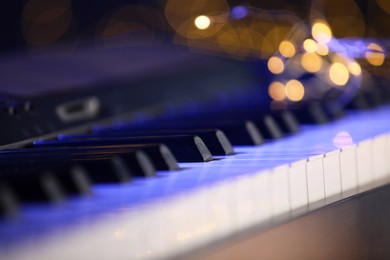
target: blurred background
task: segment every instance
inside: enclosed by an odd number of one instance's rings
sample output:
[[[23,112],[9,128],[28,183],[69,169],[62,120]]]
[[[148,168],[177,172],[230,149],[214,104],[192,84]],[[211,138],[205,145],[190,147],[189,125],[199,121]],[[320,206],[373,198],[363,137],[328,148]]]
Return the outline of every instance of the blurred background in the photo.
[[[185,41],[189,45],[196,44],[190,40],[204,40],[200,45],[212,42],[216,45],[231,45],[236,48],[237,55],[245,56],[244,49],[254,49],[261,52],[260,55],[266,56],[272,54],[276,50],[277,44],[284,39],[291,28],[297,21],[309,25],[316,19],[323,19],[328,23],[332,30],[334,37],[339,38],[349,37],[368,38],[387,38],[390,33],[390,29],[387,25],[390,21],[390,3],[385,0],[337,0],[317,1],[293,0],[255,1],[219,0],[211,1],[201,0],[195,1],[163,0],[148,1],[132,0],[96,1],[87,0],[83,1],[59,0],[31,0],[27,1],[1,1],[1,36],[0,47],[2,53],[14,50],[43,47],[48,48],[54,44],[65,43],[71,45],[76,45],[86,41],[94,41],[98,46],[104,42],[119,36],[133,36],[147,33],[151,44],[157,39],[168,42],[176,42]],[[193,20],[202,15],[208,16],[211,23],[208,28],[197,30]],[[242,46],[236,46],[235,37],[241,40]],[[126,41],[122,41],[122,45],[126,45]],[[240,54],[238,48],[243,48]]]
[[[264,61],[267,65],[268,71],[258,71],[270,79],[265,87],[274,107],[282,107],[307,100],[337,99],[344,107],[360,91],[372,92],[372,88],[381,88],[380,94],[390,95],[386,86],[388,72],[387,57],[388,38],[390,31],[390,0],[275,0],[271,1],[203,0],[192,1],[186,0],[157,0],[153,1],[117,0],[112,1],[30,0],[28,1],[2,1],[0,7],[1,19],[0,58],[15,52],[24,53],[31,57],[38,57],[49,55],[65,56],[84,46],[92,46],[97,49],[124,48],[135,46],[179,45],[188,47],[190,51],[222,56],[246,62],[256,60]]]

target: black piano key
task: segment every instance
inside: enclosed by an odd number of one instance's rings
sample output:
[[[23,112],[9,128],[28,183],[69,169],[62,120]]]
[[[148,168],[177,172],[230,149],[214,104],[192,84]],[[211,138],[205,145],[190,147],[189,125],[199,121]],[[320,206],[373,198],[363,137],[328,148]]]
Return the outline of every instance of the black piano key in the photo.
[[[70,164],[76,164],[80,165],[88,172],[88,176],[95,182],[127,182],[131,180],[132,176],[143,176],[147,177],[155,175],[155,170],[149,158],[144,152],[125,148],[121,148],[101,147],[97,148],[93,147],[73,147],[71,148],[57,147],[55,149],[45,148],[24,149],[5,151],[1,151],[0,156],[0,162],[15,172],[21,172],[26,171],[26,168],[37,170],[43,170],[53,168],[58,168],[57,165],[61,165],[65,167]]]
[[[376,88],[373,88],[366,91],[363,91],[363,93],[368,101],[370,107],[377,107],[381,105],[385,104],[385,98],[384,94],[380,90]]]
[[[172,152],[178,161],[185,162],[207,162],[213,160],[212,155],[206,145],[200,137],[195,135],[174,135],[170,136],[158,136],[136,137],[125,137],[95,138],[79,140],[66,140],[58,141],[56,140],[40,141],[33,142],[36,147],[49,147],[72,146],[82,146],[91,145],[95,146],[108,145],[140,145],[161,143],[166,145]]]
[[[343,117],[344,115],[344,110],[340,103],[338,101],[334,100],[329,100],[324,102],[323,103],[324,110],[328,118],[329,118],[333,120],[339,119]]]
[[[123,183],[131,181],[132,177],[131,171],[128,166],[126,162],[124,161],[122,157],[118,156],[113,156],[110,160],[110,166],[113,168],[109,169],[115,174],[109,176],[107,175],[105,179],[97,179],[98,182],[114,181],[114,182],[118,181]],[[91,169],[88,171],[98,171],[98,169]],[[91,173],[91,175],[96,175],[92,173]],[[113,177],[115,177],[115,179],[111,179]],[[111,177],[110,179],[109,179],[107,178]]]
[[[6,183],[0,182],[0,215],[3,216],[10,217],[14,217],[18,215],[19,209],[19,203],[15,195],[15,193]]]
[[[39,179],[42,187],[42,190],[47,198],[50,202],[59,203],[65,200],[66,196],[64,190],[57,177],[51,172],[45,172],[43,173],[42,173]]]
[[[166,145],[162,144],[143,144],[127,145],[118,144],[109,147],[111,148],[134,149],[139,149],[146,153],[154,165],[155,169],[160,170],[167,170],[171,171],[180,169],[175,156],[173,155],[171,151]],[[86,142],[88,143],[81,142],[83,140],[100,137],[99,135],[87,134],[79,134],[75,135],[58,135],[58,141],[71,140],[79,141],[80,142],[71,143],[66,144],[70,147],[91,146],[95,142]],[[120,133],[114,134],[115,133],[106,135],[103,136],[114,137],[123,136],[124,134]],[[94,148],[105,147],[98,143],[97,141],[95,146],[94,144]]]
[[[264,111],[259,107],[253,107],[247,108],[248,107],[244,108],[234,109],[231,111],[226,113],[226,118],[234,118],[237,120],[244,118],[251,121],[255,124],[263,138],[268,139],[278,139],[283,137],[283,133],[279,126],[276,122],[272,115]]]
[[[64,174],[56,174],[60,181],[62,185],[63,185],[67,192],[74,193],[80,195],[84,195],[88,196],[92,194],[91,185],[91,181],[88,175],[88,173],[86,169],[79,165],[75,165],[69,168],[71,169],[66,169],[67,172]]]
[[[141,150],[147,154],[154,166],[157,170],[166,170],[171,171],[180,169],[180,168],[177,162],[176,158],[168,147],[164,144],[150,144],[148,145],[142,145],[138,146]],[[135,146],[133,145],[132,147],[137,147]]]
[[[238,122],[234,122],[224,121],[220,122],[212,120],[208,121],[201,121],[194,123],[194,127],[201,128],[216,128],[222,130],[227,137],[231,144],[236,145],[261,145],[264,141],[263,137],[260,132],[256,125],[253,121],[249,120]],[[182,125],[184,127],[190,127],[191,123],[188,125]],[[177,127],[182,127],[180,125]]]
[[[283,133],[293,133],[297,131],[297,129],[292,130],[292,132],[284,132],[278,122],[275,123],[271,121],[276,121],[275,117],[275,112],[268,107],[263,104],[265,103],[260,101],[256,98],[253,98],[253,95],[247,96],[239,102],[232,100],[229,102],[227,102],[223,105],[216,105],[208,106],[202,111],[198,111],[190,115],[190,117],[203,118],[208,118],[213,117],[218,120],[227,118],[244,119],[253,121],[259,129],[264,138],[271,139],[275,139],[283,137]],[[268,119],[271,117],[273,119]]]
[[[261,114],[256,111],[252,111],[240,109],[240,110],[227,111],[221,112],[202,114],[196,115],[196,120],[202,120],[206,119],[208,121],[225,121],[229,120],[242,121],[243,118],[252,123],[256,126],[258,131],[262,138],[269,139],[278,139],[284,136],[279,127],[271,116],[267,114]]]
[[[125,151],[133,149],[141,151],[148,157],[143,159],[142,155],[137,159],[139,160],[138,164],[143,164],[142,168],[146,169],[142,171],[148,172],[153,169],[146,170],[151,166],[157,170],[166,170],[171,171],[180,169],[175,156],[173,155],[171,151],[166,145],[162,144],[124,144],[126,145],[119,144],[107,146],[101,146],[100,147],[98,143],[94,146],[88,146],[94,149],[99,149],[104,147],[117,150],[116,153],[122,150]],[[90,142],[84,143],[81,139],[77,139],[78,143],[79,144],[73,143],[73,145],[82,146]],[[150,176],[155,175],[150,173]],[[86,136],[84,139],[88,139]],[[68,144],[71,146],[72,144]]]
[[[256,125],[265,138],[272,139],[277,139],[283,137],[283,133],[290,134],[295,133],[299,131],[299,123],[296,117],[292,114],[290,110],[285,109],[279,110],[271,110],[263,105],[257,102],[253,103],[248,102],[241,105],[237,107],[219,110],[215,111],[219,113],[224,113],[228,111],[227,115],[232,117],[231,113],[237,117],[246,118],[256,123]]]
[[[175,127],[180,128],[216,128],[222,130],[232,145],[258,145],[263,144],[264,140],[261,134],[253,121],[248,120],[240,122],[229,122],[227,121],[219,122],[211,120],[209,121],[200,121],[192,123],[190,122],[187,124],[180,124]]]
[[[32,162],[31,158],[26,158],[27,160],[19,160],[8,162],[2,162],[2,168],[0,174],[0,179],[12,183],[19,186],[24,183],[28,185],[25,181],[26,180],[34,179],[33,182],[43,178],[45,183],[48,177],[42,177],[41,172],[45,171],[50,173],[50,175],[55,175],[56,181],[60,183],[62,190],[67,193],[71,193],[79,195],[90,195],[92,192],[89,178],[86,171],[81,166],[75,165],[68,165],[60,162],[56,165],[45,165],[45,161],[36,162]],[[40,164],[35,167],[34,164]],[[41,196],[44,193],[40,192]]]
[[[258,122],[256,125],[259,129],[264,138],[269,139],[279,139],[283,137],[283,133],[279,126],[277,124],[273,117],[269,115],[267,115],[262,118],[264,119],[260,121],[256,121]]]
[[[383,81],[385,82],[379,82],[380,91],[382,92],[383,98],[385,104],[389,104],[390,102],[390,89],[387,85],[387,80]]]
[[[62,186],[56,176],[52,172],[49,171],[45,172],[27,172],[24,174],[7,174],[5,173],[1,174],[0,179],[3,182],[7,183],[10,187],[15,193],[17,197],[20,201],[44,201],[56,204],[58,204],[64,201],[66,197],[64,190]]]
[[[119,129],[150,130],[163,129],[167,130],[172,129],[179,129],[183,130],[194,129],[220,129],[227,137],[231,144],[236,145],[259,145],[264,142],[263,138],[255,124],[251,120],[237,121],[233,121],[201,120],[193,120],[187,118],[186,120],[182,120],[178,121],[174,120],[170,121],[156,121],[152,123],[133,126],[122,127]],[[101,129],[96,131],[96,133],[100,133],[110,131],[113,129]]]
[[[88,135],[82,136],[73,136],[76,138],[67,137],[66,139],[70,140],[75,139],[73,140],[77,142],[67,144],[68,147],[75,147],[87,149],[96,151],[109,149],[110,154],[126,154],[131,152],[131,150],[135,150],[140,151],[137,159],[137,154],[135,160],[130,159],[134,157],[127,158],[126,164],[130,166],[131,170],[135,172],[137,176],[153,176],[155,169],[160,170],[177,170],[180,168],[175,157],[167,146],[163,144],[145,144],[121,145],[123,144],[115,145],[102,145],[98,143],[94,146],[92,142],[84,142],[82,139],[96,138],[96,136]],[[63,145],[59,144],[53,144],[52,146],[62,147]],[[137,174],[137,172],[144,172],[144,174]],[[142,154],[144,153],[148,157],[146,158]]]
[[[374,88],[370,88],[372,89],[359,90],[354,96],[347,106],[347,108],[359,110],[363,110],[372,108],[377,107],[386,103],[387,101],[387,94],[385,90]]]
[[[301,103],[297,104],[291,108],[291,110],[294,114],[300,123],[305,124],[325,124],[329,122],[330,120],[321,104],[318,102],[309,102],[307,103]]]
[[[278,111],[274,111],[273,116],[274,119],[277,123],[280,129],[286,134],[293,134],[298,132],[300,128],[299,123],[297,119],[291,111],[287,110],[282,110]]]
[[[118,129],[105,132],[101,132],[100,134],[92,134],[60,136],[59,139],[61,140],[78,139],[84,139],[102,137],[129,137],[152,136],[159,136],[182,135],[196,135],[202,138],[202,139],[206,144],[212,155],[230,155],[234,154],[234,149],[230,142],[226,136],[221,130],[217,129],[196,129],[192,130],[180,129],[168,129],[164,130],[158,129],[152,130],[148,129],[144,130]]]
[[[235,122],[238,124],[247,121],[252,123],[256,126],[258,131],[262,138],[271,139],[276,139],[281,138],[283,134],[279,127],[271,116],[262,112],[262,111],[259,107],[253,108],[247,109],[249,108],[234,107],[236,108],[229,108],[212,111],[210,111],[194,114],[191,115],[191,121],[202,122],[212,122],[212,124],[216,124],[219,122]],[[183,119],[178,119],[179,122],[183,121]],[[223,131],[225,129],[221,128]]]
[[[363,91],[358,91],[354,96],[350,102],[348,103],[347,108],[352,109],[358,110],[362,110],[369,109],[371,106],[368,101],[366,96],[361,92]]]

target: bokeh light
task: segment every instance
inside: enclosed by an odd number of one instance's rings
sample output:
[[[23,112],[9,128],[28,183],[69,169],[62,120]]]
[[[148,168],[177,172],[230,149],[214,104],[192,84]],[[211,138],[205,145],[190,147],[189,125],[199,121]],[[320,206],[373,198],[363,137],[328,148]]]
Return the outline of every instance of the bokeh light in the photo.
[[[325,21],[319,20],[313,24],[311,32],[312,32],[312,35],[315,40],[322,43],[326,43],[330,41],[332,37],[332,32],[329,26]]]
[[[299,81],[294,79],[289,81],[288,81],[285,86],[285,93],[288,99],[295,102],[300,101],[303,99],[305,92],[305,90],[303,84]]]
[[[366,50],[365,56],[367,60],[371,65],[376,66],[381,66],[384,62],[385,57],[383,48],[379,45],[375,43],[370,43],[367,47],[367,52]]]
[[[285,91],[285,87],[282,82],[276,81],[270,84],[268,89],[268,93],[271,98],[276,101],[281,101],[285,100],[286,96]]]
[[[329,69],[329,77],[332,83],[333,83],[338,86],[343,86],[348,82],[349,78],[349,72],[346,66],[341,63],[337,62],[336,62],[332,64]]]
[[[362,71],[361,67],[358,62],[353,61],[348,63],[348,69],[349,71],[352,75],[357,76],[361,75]]]
[[[353,144],[353,139],[350,133],[346,131],[341,131],[336,134],[333,139],[333,145],[339,149],[344,148]]]
[[[230,15],[230,8],[228,4],[225,0],[216,0],[212,1],[204,0],[193,1],[171,0],[167,0],[165,7],[165,16],[168,23],[177,34],[186,39],[195,40],[205,39],[214,36],[226,23]],[[211,26],[205,26],[208,24],[207,17],[213,25]],[[195,22],[198,17],[199,21],[200,29]]]
[[[328,44],[322,43],[317,43],[317,49],[316,51],[319,55],[324,56],[328,55],[329,53],[329,49],[327,45]]]
[[[310,39],[306,39],[303,43],[303,47],[305,51],[309,53],[313,53],[316,52],[317,48],[317,44],[314,40]]]
[[[197,17],[196,17],[194,22],[196,27],[201,30],[203,30],[207,29],[210,25],[211,23],[210,18],[204,15],[202,15]]]
[[[301,65],[307,72],[314,73],[319,72],[322,67],[323,62],[321,57],[318,55],[314,53],[304,53],[301,58]]]
[[[274,56],[269,59],[267,64],[269,71],[273,73],[274,74],[281,74],[284,70],[284,64],[281,58]]]
[[[296,52],[296,49],[293,43],[289,41],[285,40],[286,41],[282,41],[279,46],[279,51],[281,55],[287,58],[290,58],[294,56]]]

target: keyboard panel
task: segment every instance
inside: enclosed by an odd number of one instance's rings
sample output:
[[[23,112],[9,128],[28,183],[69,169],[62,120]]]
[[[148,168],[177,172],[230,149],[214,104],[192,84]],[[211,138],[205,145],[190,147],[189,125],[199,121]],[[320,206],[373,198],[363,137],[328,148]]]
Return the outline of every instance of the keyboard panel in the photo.
[[[298,134],[255,147],[234,146],[235,156],[216,156],[217,160],[205,163],[179,163],[180,171],[157,171],[157,178],[145,179],[137,178],[130,184],[96,184],[92,187],[94,196],[85,198],[75,197],[58,206],[43,204],[27,204],[22,207],[19,219],[0,222],[1,256],[11,259],[65,259],[76,258],[82,255],[87,259],[116,259],[166,257],[185,253],[214,241],[234,235],[254,227],[271,225],[281,219],[289,219],[387,182],[390,170],[385,162],[390,156],[389,113],[390,107],[384,107],[369,111],[349,113],[344,119],[332,122],[325,126],[305,125]]]

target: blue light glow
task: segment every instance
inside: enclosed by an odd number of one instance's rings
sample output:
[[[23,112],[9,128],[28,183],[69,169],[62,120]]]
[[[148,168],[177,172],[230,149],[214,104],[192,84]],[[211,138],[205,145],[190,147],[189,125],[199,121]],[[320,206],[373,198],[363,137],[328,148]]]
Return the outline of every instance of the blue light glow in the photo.
[[[249,12],[247,8],[243,6],[237,6],[231,9],[231,15],[236,19],[241,19],[247,16]]]

